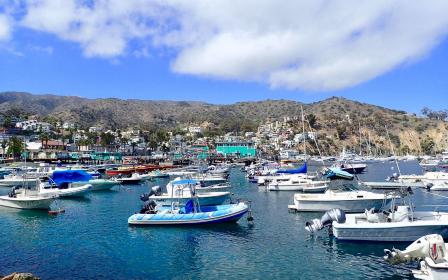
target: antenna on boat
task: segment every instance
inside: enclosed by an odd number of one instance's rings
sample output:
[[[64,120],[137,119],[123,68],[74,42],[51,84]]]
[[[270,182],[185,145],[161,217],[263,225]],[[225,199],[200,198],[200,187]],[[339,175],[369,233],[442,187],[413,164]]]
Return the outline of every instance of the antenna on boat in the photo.
[[[305,127],[305,121],[303,109],[303,105],[301,105],[301,109],[302,125],[302,129],[303,143],[304,157],[305,155],[304,161],[306,165],[307,160],[306,145]]]

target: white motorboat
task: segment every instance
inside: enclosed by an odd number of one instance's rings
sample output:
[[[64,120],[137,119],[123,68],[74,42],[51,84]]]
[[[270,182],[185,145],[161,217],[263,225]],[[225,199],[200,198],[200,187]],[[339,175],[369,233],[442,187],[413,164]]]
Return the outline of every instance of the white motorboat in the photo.
[[[394,248],[391,250],[386,249],[383,251],[387,254],[383,258],[392,265],[417,261],[419,262],[419,268],[411,271],[413,275],[416,279],[429,280],[444,280],[448,279],[448,244],[444,242],[443,237],[437,234],[431,234],[422,237],[416,240],[403,251]]]
[[[444,172],[427,172],[422,175],[400,175],[398,179],[404,182],[415,183],[420,183],[421,187],[429,189],[427,190],[440,191],[448,191],[448,173]]]
[[[73,185],[73,183],[64,184],[64,185],[57,186],[53,184],[43,183],[44,182],[40,183],[40,191],[42,194],[49,195],[56,195],[60,197],[82,197],[84,196],[91,191],[93,185],[84,183],[82,186]]]
[[[116,180],[100,179],[93,179],[88,181],[88,183],[92,186],[91,191],[98,191],[105,190],[109,190],[113,187],[119,185],[119,184]],[[82,186],[86,184],[86,182],[75,182],[71,184],[74,186]]]
[[[134,173],[130,176],[132,177],[125,177],[117,178],[116,180],[121,183],[124,184],[140,184],[144,179],[141,175],[137,173]]]
[[[324,192],[328,187],[328,181],[314,181],[310,179],[304,177],[298,176],[292,176],[288,180],[278,179],[274,179],[268,183],[267,188],[270,191],[294,191],[315,192]]]
[[[146,194],[150,196],[158,205],[167,206],[171,206],[172,202],[177,202],[183,205],[189,200],[191,199],[194,194],[191,192],[197,192],[196,188],[192,189],[192,185],[193,186],[197,185],[197,181],[189,179],[183,180],[176,180],[169,183],[166,185],[167,193],[162,193],[158,186],[152,188],[151,192]],[[199,204],[204,206],[215,205],[219,205],[223,203],[230,198],[230,192],[217,192],[219,191],[200,192],[198,191],[197,197]]]
[[[50,195],[42,193],[39,188],[33,188],[23,187],[19,188],[17,187],[13,187],[9,194],[4,196],[0,196],[0,206],[21,209],[49,209],[51,205],[57,197],[57,195]]]
[[[287,181],[292,178],[301,178],[314,180],[317,177],[313,175],[303,174],[290,174],[278,173],[280,174],[261,176],[256,176],[258,186],[259,185],[264,185],[268,184],[274,180],[279,181]]]
[[[309,194],[301,193],[296,193],[294,196],[294,204],[288,206],[289,209],[302,212],[302,211],[313,212],[324,212],[334,208],[342,209],[345,212],[362,212],[366,209],[374,209],[379,210],[381,207],[390,202],[393,197],[389,194],[359,190],[348,184],[344,184],[326,190],[324,193]]]
[[[372,210],[367,210],[361,214],[345,214],[345,212],[339,209],[334,209],[327,211],[321,219],[316,219],[306,223],[306,229],[313,233],[325,227],[330,227],[332,232],[336,238],[341,240],[362,241],[413,241],[422,236],[436,233],[448,238],[448,212],[413,211],[412,204],[408,198],[408,205],[401,205],[397,206],[393,198],[389,211],[385,211],[376,213]]]

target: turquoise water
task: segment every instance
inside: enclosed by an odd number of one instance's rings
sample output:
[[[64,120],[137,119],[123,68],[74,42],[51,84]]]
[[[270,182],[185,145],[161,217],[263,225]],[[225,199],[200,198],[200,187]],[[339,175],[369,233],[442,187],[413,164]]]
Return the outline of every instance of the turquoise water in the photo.
[[[140,206],[139,195],[154,184],[122,188],[116,191],[92,193],[86,200],[62,200],[58,203],[67,213],[54,217],[49,216],[44,212],[20,211],[0,208],[0,276],[16,271],[31,272],[45,279],[90,279],[95,278],[124,279],[275,279],[395,279],[410,278],[409,266],[390,267],[382,259],[384,248],[405,247],[406,244],[387,244],[339,242],[328,237],[324,232],[314,237],[309,237],[304,228],[305,221],[322,216],[318,214],[293,214],[288,212],[287,205],[291,203],[293,192],[267,193],[245,180],[243,173],[234,168],[230,181],[234,186],[235,197],[251,200],[255,220],[253,227],[243,218],[239,223],[199,228],[129,227],[126,220]],[[392,163],[370,165],[368,173],[362,176],[367,180],[382,180],[394,171]],[[416,202],[422,204],[447,204],[444,198],[436,197],[425,192],[418,191],[415,196]],[[402,173],[417,173],[421,170],[415,162],[401,164]]]

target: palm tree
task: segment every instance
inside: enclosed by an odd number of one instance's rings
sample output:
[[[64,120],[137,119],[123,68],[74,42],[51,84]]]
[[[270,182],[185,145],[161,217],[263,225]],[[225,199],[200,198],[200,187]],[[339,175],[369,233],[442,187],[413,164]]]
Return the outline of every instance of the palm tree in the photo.
[[[7,144],[7,143],[6,139],[4,139],[1,144],[2,150],[2,156],[4,159],[5,155],[5,151]]]

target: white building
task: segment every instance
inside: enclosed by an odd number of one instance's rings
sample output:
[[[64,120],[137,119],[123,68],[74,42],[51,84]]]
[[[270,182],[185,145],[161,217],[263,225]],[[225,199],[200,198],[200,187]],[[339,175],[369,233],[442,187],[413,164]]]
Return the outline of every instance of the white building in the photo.
[[[202,127],[198,126],[192,126],[188,127],[188,132],[193,133],[194,133],[198,134],[203,132],[203,131]]]

